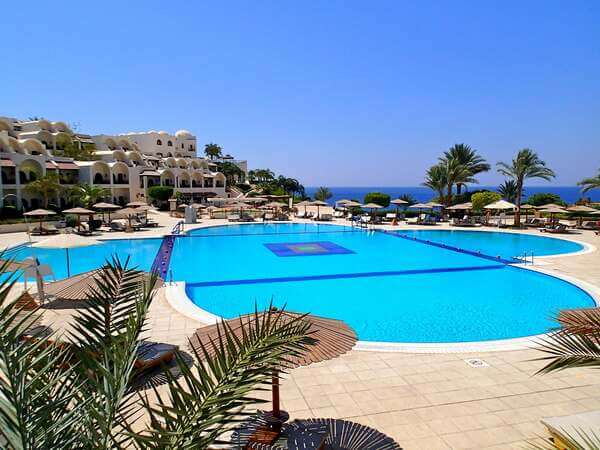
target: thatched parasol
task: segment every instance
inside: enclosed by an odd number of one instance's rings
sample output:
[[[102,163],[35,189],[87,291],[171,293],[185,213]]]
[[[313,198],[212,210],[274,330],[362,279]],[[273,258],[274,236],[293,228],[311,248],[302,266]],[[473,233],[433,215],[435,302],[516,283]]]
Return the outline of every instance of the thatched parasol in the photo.
[[[493,210],[514,210],[516,207],[516,205],[507,201],[503,200],[499,200],[497,201],[484,206],[484,209]]]
[[[77,216],[77,226],[78,230],[81,230],[81,215],[87,215],[91,217],[93,217],[93,216],[95,212],[91,210],[85,208],[79,207],[74,207],[76,208],[66,209],[68,210],[63,210],[63,213],[69,214],[73,214]],[[89,224],[90,226],[90,232],[91,230],[91,224]]]
[[[294,368],[335,358],[351,350],[357,341],[357,337],[355,333],[348,325],[341,321],[312,315],[305,315],[297,313],[284,311],[271,312],[274,316],[273,320],[278,320],[282,323],[288,323],[292,321],[302,320],[311,324],[308,332],[311,338],[316,339],[316,344],[307,349],[306,353],[299,356],[293,356],[289,358],[287,368]],[[214,345],[218,346],[223,333],[222,326],[216,324],[197,329],[190,339],[190,344],[199,356],[204,354],[200,343],[202,343],[210,355],[216,352]],[[227,320],[227,324],[237,338],[241,338],[256,319],[256,314],[248,314],[235,319]],[[275,370],[272,381],[273,417],[280,420],[281,414],[279,403],[279,381],[278,370]],[[258,313],[259,320],[264,320],[266,313]]]
[[[320,207],[323,206],[328,206],[328,203],[325,202],[320,200],[316,200],[309,203],[312,206],[317,206],[317,216],[315,217],[319,218],[320,216]]]
[[[101,244],[101,242],[97,240],[88,237],[84,237],[76,234],[62,234],[37,242],[33,243],[31,247],[40,248],[60,248],[65,250],[66,258],[67,276],[70,276],[70,260],[69,249],[72,248],[83,247]]]
[[[30,217],[35,217],[39,218],[40,224],[40,232],[42,231],[43,227],[43,220],[46,216],[53,215],[57,214],[53,211],[42,209],[37,209],[24,213],[23,216]]]
[[[104,212],[106,211],[108,214],[108,222],[110,222],[110,217],[111,211],[113,211],[122,208],[118,205],[113,204],[111,203],[101,202],[93,205],[92,204],[92,208],[99,210],[102,212],[103,220],[104,222]]]
[[[92,288],[97,288],[102,281],[102,269],[95,269],[68,278],[50,283],[45,287],[46,295],[51,295],[59,299],[77,301],[86,299],[88,294]],[[138,271],[136,281],[149,286],[152,275],[146,272]],[[159,288],[164,283],[159,277],[153,289]]]
[[[135,208],[144,206],[148,206],[149,205],[145,202],[139,201],[133,201],[135,202],[130,202],[126,204],[127,207],[131,207]]]

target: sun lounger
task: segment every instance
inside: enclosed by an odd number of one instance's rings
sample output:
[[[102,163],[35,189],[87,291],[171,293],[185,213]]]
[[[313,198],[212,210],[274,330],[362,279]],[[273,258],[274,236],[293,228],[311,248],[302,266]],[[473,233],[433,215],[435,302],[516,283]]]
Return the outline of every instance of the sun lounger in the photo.
[[[80,225],[78,229],[76,229],[75,233],[84,236],[91,236],[93,233],[88,224],[86,223],[80,223]]]
[[[397,219],[397,215],[394,213],[386,213],[384,220],[384,221],[388,222],[392,222],[393,220]]]
[[[586,221],[582,223],[581,227],[582,229],[591,230],[597,230],[598,228],[598,223],[595,221]]]
[[[110,230],[113,231],[119,231],[123,232],[126,231],[127,227],[127,223],[125,220],[121,219],[115,219],[110,222]]]
[[[298,218],[305,218],[306,216],[306,212],[304,211],[300,212],[299,212],[295,214],[295,217]]]
[[[265,221],[268,220],[274,220],[274,215],[271,213],[265,213],[263,217],[263,218]]]
[[[140,373],[172,361],[179,348],[178,346],[164,343],[153,343],[147,342],[141,344],[138,348],[137,354],[134,363],[134,369],[136,373]],[[21,335],[21,340],[36,342],[46,337],[37,329],[33,329]],[[45,345],[56,345],[63,348],[68,348],[72,345],[65,341],[55,341],[51,339],[47,339]]]
[[[131,221],[131,227],[135,230],[137,231],[144,227],[144,226],[139,220],[135,219],[134,219],[132,220]]]
[[[322,213],[320,216],[320,220],[323,221],[331,221],[332,219],[332,214],[326,213]]]
[[[334,211],[333,216],[335,218],[343,218],[345,214],[343,211]]]
[[[240,222],[254,222],[254,218],[250,215],[246,214],[243,214],[239,219]]]
[[[585,436],[600,436],[600,410],[564,416],[545,418],[540,421],[548,430],[552,436],[552,440],[556,448],[560,450],[567,450],[577,448],[589,448]]]
[[[565,224],[560,224],[560,223],[556,225],[551,227],[539,228],[539,231],[542,232],[552,233],[561,234],[568,233],[570,232]]]
[[[240,221],[240,217],[239,214],[231,214],[227,216],[227,220],[230,222],[238,222]]]

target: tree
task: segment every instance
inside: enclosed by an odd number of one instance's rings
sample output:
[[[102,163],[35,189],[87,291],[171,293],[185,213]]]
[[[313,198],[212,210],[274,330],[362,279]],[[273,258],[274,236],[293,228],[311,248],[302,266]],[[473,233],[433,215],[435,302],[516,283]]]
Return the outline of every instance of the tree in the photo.
[[[398,198],[407,202],[408,205],[410,205],[418,203],[417,199],[413,196],[410,194],[406,193],[405,194],[401,194]]]
[[[304,197],[305,190],[303,186],[297,179],[291,178],[286,177],[282,175],[277,177],[277,184],[287,193],[292,196],[294,196],[297,194]]]
[[[523,190],[525,180],[532,178],[540,178],[549,181],[555,177],[555,173],[551,169],[547,167],[545,162],[531,149],[526,148],[519,151],[517,155],[510,164],[502,162],[497,163],[497,171],[515,181],[516,185],[516,195],[515,199],[516,209],[514,221],[515,226],[520,226],[520,209]]]
[[[207,157],[212,160],[219,158],[222,156],[222,148],[218,145],[214,143],[210,143],[205,145],[205,147],[204,152]]]
[[[167,186],[153,186],[148,189],[148,196],[154,200],[163,202],[169,200],[173,195],[173,187]]]
[[[481,212],[486,205],[496,202],[502,198],[500,194],[495,192],[487,191],[483,191],[485,192],[480,192],[473,194],[471,198],[473,211]]]
[[[66,140],[62,143],[62,147],[60,150],[58,149],[53,152],[55,156],[59,156],[73,158],[74,160],[83,161],[95,160],[99,158],[95,154],[96,148],[94,144],[82,143],[75,141]]]
[[[100,186],[83,183],[72,187],[69,191],[69,196],[72,201],[85,207],[90,208],[94,204],[108,197],[109,198],[111,194],[110,189],[101,187]]]
[[[65,336],[34,334],[34,339],[21,339],[23,330],[34,327],[38,312],[23,314],[16,302],[9,302],[8,298],[11,282],[2,277],[0,285],[0,439],[3,448],[33,450],[54,448],[69,449],[151,449],[210,448],[239,422],[240,410],[258,401],[252,393],[256,388],[266,389],[275,367],[284,367],[289,358],[303,354],[316,341],[308,336],[310,324],[301,319],[283,320],[280,311],[267,310],[263,319],[258,315],[250,320],[248,334],[234,338],[231,328],[225,323],[220,324],[221,346],[217,345],[215,352],[199,354],[193,349],[196,360],[192,367],[178,355],[174,362],[181,377],[175,379],[167,373],[164,387],[146,396],[132,389],[136,374],[135,361],[143,343],[142,337],[154,295],[155,275],[146,280],[138,271],[115,258],[101,270],[99,283],[88,291],[85,306],[72,316],[72,332],[67,332],[69,344],[55,344]],[[0,273],[5,273],[9,263],[3,263]]]
[[[441,162],[453,160],[455,161],[466,170],[466,176],[473,180],[467,182],[477,182],[473,177],[480,173],[489,171],[491,167],[478,153],[469,146],[463,143],[459,144],[456,144],[444,153],[444,157],[440,158]],[[458,180],[456,186],[457,194],[461,194],[462,187],[464,186],[467,181]]]
[[[551,193],[536,193],[527,198],[527,203],[533,206],[541,206],[547,204],[552,203],[564,206],[567,206],[567,203],[563,201],[559,195]]]
[[[329,188],[325,187],[319,187],[315,193],[314,196],[315,200],[326,201],[331,198],[333,194],[332,193]]]
[[[374,203],[386,208],[390,205],[390,199],[391,201],[390,195],[384,193],[378,192],[370,192],[365,195],[364,200],[364,204],[370,203]]]
[[[225,175],[228,186],[232,186],[236,184],[238,180],[243,183],[245,175],[243,170],[235,164],[228,161],[224,161],[217,164],[217,170]]]
[[[269,169],[255,169],[249,171],[249,179],[251,183],[263,183],[273,181],[275,178],[275,174]]]
[[[584,179],[579,182],[578,183],[579,186],[582,186],[582,193],[585,193],[593,189],[597,189],[600,188],[600,170],[599,168],[598,173],[595,177],[587,178]]]
[[[427,170],[425,181],[421,184],[429,188],[438,194],[440,201],[444,201],[444,192],[448,185],[447,178],[447,173],[446,166],[441,163],[431,167],[428,171]]]
[[[35,195],[39,195],[42,199],[44,208],[48,209],[49,199],[59,193],[63,188],[59,182],[58,174],[48,173],[42,177],[25,185],[24,190],[28,193]]]
[[[445,202],[446,206],[450,206],[452,204],[453,194],[453,187],[470,183],[477,182],[473,177],[469,168],[461,163],[458,159],[452,158],[448,159],[442,158],[440,161],[440,166],[445,173],[445,179],[447,187],[446,190],[447,194]]]
[[[517,192],[517,186],[515,181],[511,179],[504,182],[498,187],[498,191],[501,195],[503,199],[509,202],[514,203],[516,198]]]

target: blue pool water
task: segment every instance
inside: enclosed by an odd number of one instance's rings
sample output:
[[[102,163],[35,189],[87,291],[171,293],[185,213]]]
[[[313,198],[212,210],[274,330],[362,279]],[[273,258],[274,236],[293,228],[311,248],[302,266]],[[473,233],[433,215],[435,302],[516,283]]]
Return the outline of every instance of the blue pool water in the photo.
[[[292,311],[305,312],[344,320],[355,329],[362,340],[393,342],[466,342],[527,336],[546,332],[556,325],[552,318],[560,309],[593,306],[593,299],[579,288],[562,280],[505,264],[497,255],[505,259],[531,251],[537,256],[574,252],[583,248],[577,243],[545,237],[503,233],[429,230],[413,232],[402,231],[404,238],[387,233],[362,231],[337,225],[293,224],[280,223],[224,226],[199,229],[175,239],[170,268],[174,280],[186,281],[188,297],[201,308],[226,318],[253,311],[255,306],[266,307],[271,301]],[[99,245],[70,250],[72,274],[98,267],[115,253],[122,259],[130,256],[131,264],[148,271],[160,245],[161,239],[107,240]],[[12,252],[17,261],[33,253],[41,262],[51,264],[58,278],[66,277],[64,249],[33,249],[25,247]],[[442,244],[467,250],[462,252],[436,245]],[[493,257],[476,256],[477,251]]]

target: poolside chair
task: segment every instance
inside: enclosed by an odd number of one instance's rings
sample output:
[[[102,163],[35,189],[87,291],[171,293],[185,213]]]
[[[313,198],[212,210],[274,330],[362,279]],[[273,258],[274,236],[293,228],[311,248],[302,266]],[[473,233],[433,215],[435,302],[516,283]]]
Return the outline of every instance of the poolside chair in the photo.
[[[392,222],[395,219],[397,219],[397,215],[394,213],[386,213],[384,220],[384,221],[388,222]]]
[[[160,224],[159,223],[147,217],[140,220],[144,227],[156,227]]]
[[[343,218],[345,215],[344,211],[336,211],[338,210],[334,211],[333,216],[335,218]]]
[[[576,448],[588,448],[588,442],[586,436],[600,435],[600,409],[594,411],[563,416],[545,418],[540,421],[548,430],[552,437],[551,439],[556,448],[560,450],[568,450]]]
[[[238,214],[231,214],[227,216],[227,220],[230,222],[239,222],[240,220],[240,215]]]
[[[134,362],[134,370],[136,374],[140,374],[155,367],[166,364],[172,361],[175,356],[175,353],[179,350],[179,346],[163,343],[143,342],[138,348],[136,358]],[[21,340],[35,342],[39,341],[47,337],[42,335],[38,330],[34,329],[21,334]],[[72,344],[66,341],[56,341],[52,339],[46,339],[45,345],[56,345],[65,348],[71,348]]]
[[[333,217],[332,218],[332,214],[326,213],[322,213],[320,216],[320,220],[323,221],[331,221]]]
[[[144,226],[137,218],[131,220],[131,228],[135,229],[134,230],[134,231],[138,231],[144,227]]]
[[[581,227],[582,229],[591,230],[597,230],[598,228],[598,223],[595,221],[586,221],[582,223]]]
[[[91,236],[93,233],[88,224],[86,223],[80,223],[80,225],[78,229],[76,229],[75,233],[84,236]]]
[[[546,228],[540,228],[539,231],[541,232],[554,233],[561,234],[565,234],[570,232],[570,230],[568,230],[566,225],[560,223],[552,227]]]
[[[128,222],[123,219],[115,219],[110,222],[110,230],[112,231],[116,231],[125,232],[127,229],[127,223]]]
[[[263,217],[263,220],[267,221],[268,220],[274,220],[274,214],[270,213],[265,213]]]

